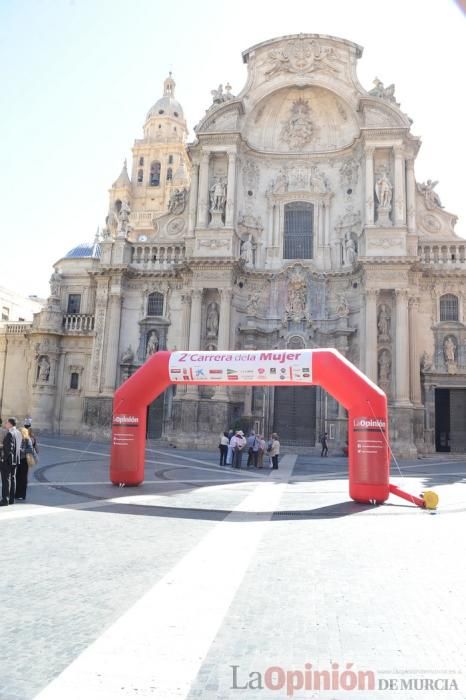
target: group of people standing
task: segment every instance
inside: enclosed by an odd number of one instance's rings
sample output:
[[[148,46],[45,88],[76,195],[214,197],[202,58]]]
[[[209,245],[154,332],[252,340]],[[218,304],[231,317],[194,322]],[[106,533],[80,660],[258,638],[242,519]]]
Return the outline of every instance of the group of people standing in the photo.
[[[28,481],[28,469],[37,462],[37,441],[31,427],[31,419],[25,419],[22,429],[16,427],[16,418],[9,418],[5,423],[5,427],[2,427],[2,422],[0,417],[0,466],[2,486],[2,495],[0,506],[14,505],[15,500],[26,500],[26,496]]]
[[[234,468],[242,468],[243,454],[247,453],[247,467],[264,468],[264,456],[268,456],[270,460],[270,467],[273,469],[278,469],[278,459],[280,452],[280,445],[278,433],[272,433],[267,444],[263,435],[258,435],[252,430],[246,439],[243,431],[231,429],[222,433],[220,437],[219,447],[220,455],[220,466],[224,466],[230,465]]]

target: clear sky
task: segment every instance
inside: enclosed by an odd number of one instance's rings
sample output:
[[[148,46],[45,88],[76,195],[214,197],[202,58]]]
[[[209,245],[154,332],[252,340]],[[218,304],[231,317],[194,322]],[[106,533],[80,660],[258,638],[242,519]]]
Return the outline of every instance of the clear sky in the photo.
[[[26,294],[47,295],[52,265],[76,244],[93,240],[96,228],[104,222],[108,204],[107,191],[120,172],[124,157],[130,161],[132,141],[141,137],[145,114],[162,92],[163,80],[171,69],[177,82],[176,92],[191,130],[211,102],[210,89],[229,80],[236,95],[245,83],[246,71],[240,53],[250,46],[276,36],[301,32],[333,34],[356,42],[365,47],[358,72],[361,83],[369,90],[376,75],[386,84],[395,83],[397,100],[413,120],[412,131],[424,141],[416,165],[417,181],[439,180],[437,190],[446,209],[460,216],[456,231],[466,237],[464,122],[465,25],[463,13],[452,0],[272,0],[53,0],[0,0],[0,63],[3,75],[0,96],[0,189],[2,205],[0,284]]]

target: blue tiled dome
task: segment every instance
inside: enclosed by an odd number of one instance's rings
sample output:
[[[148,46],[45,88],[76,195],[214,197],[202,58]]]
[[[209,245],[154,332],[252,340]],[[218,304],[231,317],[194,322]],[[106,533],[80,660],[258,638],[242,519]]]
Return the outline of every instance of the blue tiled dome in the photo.
[[[100,244],[96,242],[92,244],[84,243],[80,244],[69,251],[64,257],[67,258],[90,258],[99,259],[101,254]]]

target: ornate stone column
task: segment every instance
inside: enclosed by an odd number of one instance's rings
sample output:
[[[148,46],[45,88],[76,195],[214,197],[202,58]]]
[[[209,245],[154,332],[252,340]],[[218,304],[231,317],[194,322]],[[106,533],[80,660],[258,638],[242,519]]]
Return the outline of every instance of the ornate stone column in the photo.
[[[233,227],[234,218],[235,202],[236,176],[236,160],[237,158],[236,153],[228,152],[227,194],[226,208],[225,213],[225,227]]]
[[[196,213],[198,201],[199,168],[199,164],[193,164],[191,176],[191,180],[189,200],[188,221],[188,235],[192,236],[193,234],[196,222]]]
[[[377,382],[377,312],[376,308],[377,300],[377,290],[373,289],[366,289],[365,294],[366,303],[365,312],[365,372],[368,377],[375,382]]]
[[[409,356],[410,366],[409,370],[410,374],[410,398],[413,404],[417,405],[421,405],[420,367],[417,348],[417,318],[419,306],[419,297],[413,297],[409,299]]]
[[[191,351],[200,349],[201,330],[201,313],[202,297],[203,289],[193,289],[191,295],[191,308],[189,334],[189,350]],[[198,399],[198,387],[194,385],[188,385],[185,398],[194,399]]]
[[[395,147],[394,152],[394,226],[403,226],[405,223],[405,198],[404,193],[405,189],[404,184],[404,154],[402,148]]]
[[[185,291],[181,296],[182,307],[181,330],[181,337],[179,350],[185,350],[189,348],[190,321],[191,305],[191,294]],[[180,384],[177,388],[177,395],[182,396],[186,394],[187,389],[187,385]]]
[[[407,215],[408,233],[416,233],[416,216],[415,197],[416,187],[414,171],[414,158],[410,157],[406,162],[406,188],[407,210]]]
[[[219,322],[218,345],[218,350],[226,350],[230,349],[230,328],[231,308],[232,290],[227,288],[220,289],[220,317]]]
[[[122,300],[121,295],[121,285],[111,285],[108,307],[106,347],[104,354],[105,360],[104,393],[111,393],[115,390],[119,348],[119,344]]]
[[[410,387],[409,378],[409,342],[408,331],[409,327],[408,306],[408,291],[405,289],[398,289],[394,291],[396,296],[395,353],[396,372],[395,377],[395,399],[398,404],[409,404],[409,391]]]
[[[218,337],[218,350],[230,350],[230,328],[231,308],[232,290],[227,288],[219,289],[220,293],[220,313]],[[227,386],[218,386],[215,391],[215,398],[218,400],[228,400]]]
[[[197,223],[198,227],[203,228],[207,227],[208,223],[208,212],[209,208],[208,203],[208,173],[209,169],[210,153],[202,153],[199,171],[198,196],[198,210]]]
[[[365,211],[366,213],[365,217],[366,225],[374,225],[374,167],[373,162],[374,148],[368,147],[365,151]]]
[[[97,286],[96,294],[94,338],[91,362],[91,374],[88,380],[89,384],[88,391],[92,392],[99,393],[101,387],[102,377],[101,373],[104,335],[106,324],[108,289],[108,279],[103,279]]]

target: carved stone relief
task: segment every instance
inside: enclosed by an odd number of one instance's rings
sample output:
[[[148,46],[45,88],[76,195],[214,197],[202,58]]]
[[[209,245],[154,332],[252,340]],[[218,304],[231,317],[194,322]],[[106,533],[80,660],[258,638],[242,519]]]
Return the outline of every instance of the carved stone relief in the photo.
[[[306,40],[305,38],[288,41],[284,47],[273,49],[267,53],[266,68],[264,75],[268,78],[280,73],[309,73],[317,71],[322,71],[330,73],[338,73],[343,62],[340,57],[338,52],[332,47],[326,47],[314,40]]]
[[[280,136],[281,140],[288,144],[290,150],[298,150],[310,142],[313,134],[313,124],[310,117],[310,108],[308,102],[302,99],[294,101],[291,110],[290,115],[283,127]]]

